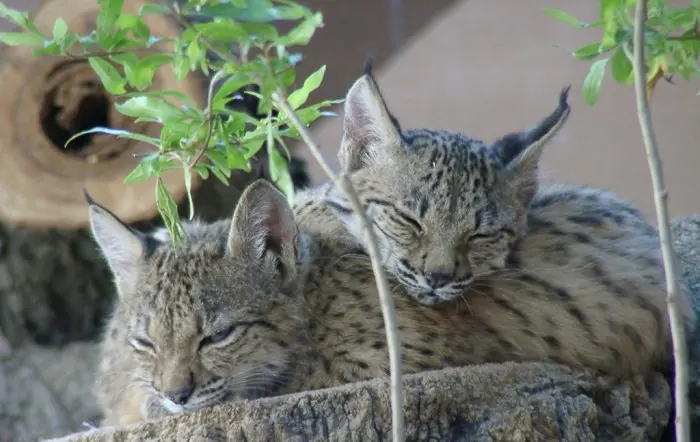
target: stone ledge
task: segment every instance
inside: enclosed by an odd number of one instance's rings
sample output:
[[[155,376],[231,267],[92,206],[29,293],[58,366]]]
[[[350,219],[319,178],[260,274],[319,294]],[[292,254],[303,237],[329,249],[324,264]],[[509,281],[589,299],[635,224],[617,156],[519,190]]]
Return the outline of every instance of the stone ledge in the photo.
[[[406,377],[406,420],[407,440],[521,441],[544,440],[588,441],[657,440],[668,420],[671,402],[669,385],[659,373],[642,380],[615,382],[605,378],[598,378],[558,365],[534,363],[505,363],[429,372]],[[382,379],[334,388],[248,402],[223,405],[148,423],[118,428],[105,428],[72,435],[53,441],[80,442],[113,441],[199,441],[282,440],[286,441],[333,440],[363,441],[368,440],[390,440],[391,432],[388,380]]]

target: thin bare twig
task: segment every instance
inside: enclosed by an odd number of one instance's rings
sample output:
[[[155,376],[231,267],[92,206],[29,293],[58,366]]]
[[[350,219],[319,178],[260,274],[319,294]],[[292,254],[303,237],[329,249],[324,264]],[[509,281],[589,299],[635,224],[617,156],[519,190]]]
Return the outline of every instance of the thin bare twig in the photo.
[[[647,0],[639,0],[636,13],[633,39],[634,43],[633,64],[635,89],[638,117],[644,141],[653,187],[654,197],[666,278],[667,294],[667,305],[672,334],[675,366],[675,385],[674,392],[676,409],[675,424],[677,442],[690,442],[690,426],[688,402],[688,372],[687,351],[683,319],[678,309],[679,285],[677,279],[676,260],[672,244],[672,237],[669,225],[669,220],[661,161],[649,111],[646,76],[646,67],[644,55],[644,26],[647,16]]]
[[[213,105],[214,89],[219,80],[225,75],[223,70],[220,70],[213,76],[209,84],[207,96],[207,106],[205,110],[205,121],[208,126],[207,129],[207,133],[204,141],[200,145],[196,155],[187,167],[191,168],[195,166],[207,150],[213,131],[214,126]]]
[[[336,175],[324,159],[319,148],[313,140],[309,131],[293,110],[280,90],[273,93],[273,98],[280,108],[295,127],[317,161],[327,175],[345,194],[354,210],[360,218],[361,226],[366,236],[373,270],[377,285],[387,337],[390,362],[392,419],[393,442],[403,442],[405,437],[403,405],[404,401],[403,390],[403,382],[401,368],[401,345],[395,319],[396,315],[393,299],[384,270],[381,266],[376,237],[371,227],[363,207],[353,186],[346,173]]]

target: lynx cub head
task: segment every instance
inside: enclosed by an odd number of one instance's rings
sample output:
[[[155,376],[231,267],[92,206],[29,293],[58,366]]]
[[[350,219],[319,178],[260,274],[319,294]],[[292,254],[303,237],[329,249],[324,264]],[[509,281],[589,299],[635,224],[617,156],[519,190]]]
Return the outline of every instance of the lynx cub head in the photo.
[[[124,346],[134,353],[139,365],[134,375],[170,413],[188,411],[238,398],[253,398],[273,394],[285,385],[303,351],[305,316],[299,288],[304,255],[291,212],[283,195],[270,184],[261,180],[250,185],[240,199],[231,222],[186,225],[187,245],[174,250],[169,240],[161,235],[146,236],[129,228],[107,210],[92,201],[89,208],[92,232],[114,274],[119,294],[115,320],[123,327],[125,339]]]
[[[375,228],[385,267],[406,286],[410,294],[426,305],[458,297],[473,280],[503,267],[513,244],[526,227],[526,210],[537,188],[537,168],[543,147],[551,136],[561,127],[569,113],[567,87],[560,93],[558,109],[529,130],[508,134],[489,145],[458,133],[433,130],[402,130],[389,111],[368,66],[364,75],[352,86],[345,100],[344,131],[339,157],[342,166],[351,173],[351,179]],[[365,240],[357,219],[340,190],[335,189],[327,196],[326,203],[335,210],[349,230],[362,244]]]

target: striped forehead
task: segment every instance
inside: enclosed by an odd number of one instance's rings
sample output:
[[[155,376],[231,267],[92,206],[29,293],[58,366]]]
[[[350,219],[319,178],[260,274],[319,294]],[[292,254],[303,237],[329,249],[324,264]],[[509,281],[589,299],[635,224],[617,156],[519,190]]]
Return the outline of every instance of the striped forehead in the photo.
[[[413,179],[403,202],[420,216],[424,216],[429,210],[443,214],[447,213],[456,214],[465,210],[470,211],[484,205],[482,192],[492,186],[500,163],[495,155],[482,141],[472,139],[458,133],[422,130],[406,132],[405,140],[411,161],[419,163],[417,169],[423,171]]]

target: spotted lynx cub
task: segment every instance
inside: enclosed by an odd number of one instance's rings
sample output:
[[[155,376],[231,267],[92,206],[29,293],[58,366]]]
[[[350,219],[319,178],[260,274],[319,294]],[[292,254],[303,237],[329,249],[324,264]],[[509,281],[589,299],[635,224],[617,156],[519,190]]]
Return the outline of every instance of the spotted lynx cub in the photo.
[[[568,88],[562,91],[557,109],[528,131],[509,134],[489,145],[458,133],[432,130],[402,130],[388,109],[368,67],[365,74],[351,87],[345,102],[344,131],[339,157],[373,222],[385,268],[401,282],[411,296],[423,304],[434,305],[463,297],[473,310],[486,296],[510,314],[518,330],[528,335],[535,328],[551,327],[551,335],[545,338],[546,345],[562,346],[562,340],[572,342],[569,332],[577,333],[581,345],[567,347],[568,352],[585,354],[583,340],[603,346],[617,338],[644,353],[671,341],[665,306],[665,286],[659,240],[655,231],[636,210],[609,192],[578,186],[554,185],[538,189],[537,165],[544,145],[559,130],[569,113],[567,101]],[[332,187],[324,199],[360,244],[366,240],[343,193]],[[688,326],[695,319],[685,296],[681,299]],[[667,358],[666,350],[657,356]],[[619,354],[620,364],[627,364]]]
[[[331,213],[320,201],[323,188],[298,195],[293,213],[282,194],[266,181],[255,182],[244,192],[230,222],[185,224],[188,244],[175,252],[165,234],[144,235],[129,228],[94,201],[89,205],[92,231],[113,272],[120,297],[106,331],[97,385],[97,397],[105,412],[105,425],[126,424],[242,398],[254,398],[320,388],[387,375],[389,366],[381,311],[370,263]],[[590,296],[590,302],[573,306],[570,300],[538,293],[537,287],[517,293],[523,301],[503,302],[522,285],[477,287],[467,306],[461,299],[428,308],[402,292],[402,285],[392,280],[403,352],[404,373],[489,362],[534,360],[555,361],[579,367],[593,367],[612,374],[647,372],[666,357],[666,343],[647,327],[653,315],[642,309],[631,309],[623,299]],[[619,338],[599,326],[607,320],[630,333]],[[591,316],[588,311],[594,303],[604,303],[610,307]],[[587,314],[587,324],[571,311]],[[526,326],[522,318],[532,318]]]

